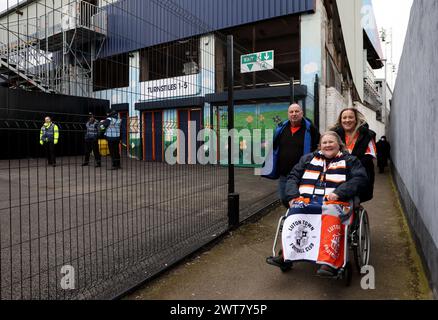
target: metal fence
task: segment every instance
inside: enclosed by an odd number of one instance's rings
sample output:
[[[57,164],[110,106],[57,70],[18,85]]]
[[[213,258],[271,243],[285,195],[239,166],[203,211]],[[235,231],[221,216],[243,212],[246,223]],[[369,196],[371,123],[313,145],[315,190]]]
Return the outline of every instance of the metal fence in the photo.
[[[1,133],[7,140],[5,151],[11,153],[14,137],[24,134],[29,138],[28,144],[37,144],[41,150],[31,157],[4,160],[0,162],[0,228],[1,257],[0,261],[1,285],[0,295],[2,299],[36,299],[105,298],[114,297],[182,258],[226,231],[228,227],[227,212],[227,169],[218,165],[170,165],[160,161],[140,161],[128,156],[130,150],[121,144],[121,170],[111,170],[111,159],[106,148],[105,140],[101,140],[102,166],[95,168],[92,155],[88,166],[81,166],[84,162],[83,151],[75,155],[61,156],[72,153],[68,149],[84,150],[84,122],[58,122],[54,116],[54,122],[59,126],[59,141],[56,147],[56,167],[50,165],[43,156],[45,146],[39,146],[40,127],[43,121],[36,121],[34,126],[27,128],[19,127],[11,128],[12,120],[2,119]]]
[[[254,172],[260,166],[245,152],[253,142],[254,130],[274,130],[281,121],[286,120],[289,103],[296,99],[303,105],[310,99],[306,87],[292,81],[300,71],[300,55],[293,42],[299,43],[299,16],[289,16],[271,24],[271,20],[218,32],[173,1],[148,0],[147,5],[156,9],[156,14],[141,16],[132,1],[103,2],[107,7],[97,8],[83,1],[63,0],[60,7],[51,7],[52,0],[34,2],[35,10],[22,7],[23,14],[1,25],[0,35],[8,49],[1,56],[0,75],[0,90],[0,139],[3,143],[0,160],[0,299],[107,299],[117,297],[192,253],[253,215],[278,201],[277,182],[264,179]],[[86,121],[91,111],[100,122],[110,110],[117,111],[121,124],[121,135],[118,147],[121,157],[121,169],[114,170],[106,139],[100,138],[98,145],[102,160],[101,167],[95,167],[95,157],[84,167]],[[274,47],[279,67],[256,73],[240,73],[240,56]],[[46,159],[46,144],[40,145],[41,128],[47,115],[59,127],[59,142],[55,145],[56,167]],[[229,129],[232,117],[234,129],[247,131],[237,141],[239,160],[233,167],[228,164],[229,147],[219,134],[220,129]],[[196,137],[202,129],[211,129],[218,141],[214,148],[190,139],[192,132]],[[34,60],[42,71],[37,78],[26,60],[29,52],[41,54],[43,58]],[[144,25],[157,38],[151,47],[144,47]],[[32,12],[44,23],[33,23],[38,30],[28,30]],[[205,155],[216,154],[216,161],[200,162],[198,151]],[[11,37],[19,43],[16,54],[11,55]],[[114,38],[120,47],[111,47],[112,56],[108,56],[107,42],[114,44]],[[239,203],[229,201],[232,192],[238,193]],[[227,42],[228,36],[235,36],[234,49]],[[144,1],[138,8],[150,14]],[[265,35],[279,32],[272,42]],[[231,92],[236,92],[236,98],[222,99]],[[21,39],[34,38],[35,31],[40,37],[30,42]],[[180,40],[176,31],[185,31],[184,38]],[[127,39],[126,30],[133,31]],[[168,27],[180,25],[180,30]],[[137,48],[131,53],[125,48]],[[27,28],[13,29],[24,24]]]

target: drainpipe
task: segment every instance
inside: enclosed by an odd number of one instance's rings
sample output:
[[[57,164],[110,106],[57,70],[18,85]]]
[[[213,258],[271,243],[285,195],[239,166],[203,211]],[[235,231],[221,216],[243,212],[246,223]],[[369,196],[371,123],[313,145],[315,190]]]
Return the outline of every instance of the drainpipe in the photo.
[[[318,74],[315,75],[314,92],[314,123],[315,127],[319,130],[320,122],[320,118],[319,99],[319,78]]]

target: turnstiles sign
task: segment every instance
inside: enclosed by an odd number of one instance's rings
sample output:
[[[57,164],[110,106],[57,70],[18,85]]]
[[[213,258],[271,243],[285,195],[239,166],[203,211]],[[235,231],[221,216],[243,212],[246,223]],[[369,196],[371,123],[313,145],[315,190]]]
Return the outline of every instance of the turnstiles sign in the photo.
[[[274,68],[274,52],[273,50],[267,51],[249,54],[241,56],[241,73],[244,73],[260,71],[269,70]]]

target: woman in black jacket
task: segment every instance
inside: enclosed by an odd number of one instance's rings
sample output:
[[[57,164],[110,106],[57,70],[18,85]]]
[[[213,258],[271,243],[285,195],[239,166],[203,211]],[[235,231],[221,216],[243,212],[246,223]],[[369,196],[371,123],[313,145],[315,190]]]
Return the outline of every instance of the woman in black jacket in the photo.
[[[330,201],[340,201],[347,202],[351,200],[365,188],[369,183],[365,170],[358,158],[346,152],[345,147],[336,133],[329,131],[322,135],[319,151],[303,156],[288,176],[286,187],[286,195],[289,202],[299,197],[312,198],[318,195],[315,190],[321,180],[324,184],[324,194],[319,196],[324,196]],[[337,165],[345,160],[345,167]],[[311,192],[307,187],[311,186]],[[330,179],[331,175],[334,178]],[[321,165],[317,164],[324,163]]]
[[[334,132],[327,132],[321,136],[319,151],[303,156],[288,176],[286,187],[286,195],[290,205],[288,216],[283,227],[283,250],[279,256],[266,258],[269,264],[281,267],[294,261],[311,260],[321,265],[318,274],[332,276],[343,263],[342,244],[340,237],[344,235],[340,232],[329,235],[326,230],[343,230],[342,225],[348,225],[351,215],[351,207],[350,203],[369,183],[366,172],[359,160],[345,151],[344,145],[338,135]],[[317,235],[309,235],[309,230],[305,230],[298,234],[299,226],[305,225],[304,218],[298,218],[306,215],[315,216],[323,216],[323,225],[330,228],[321,228],[320,249],[312,244],[308,248],[302,246],[308,244],[309,238]],[[318,248],[322,254],[313,260],[298,254],[308,253]],[[330,249],[326,242],[332,240],[330,236],[337,236],[337,245]],[[330,252],[330,256],[324,255],[324,248]]]
[[[331,130],[337,133],[340,137],[345,145],[348,152],[357,157],[365,168],[369,181],[369,187],[365,190],[361,191],[359,196],[362,203],[371,200],[373,197],[373,189],[375,177],[374,164],[374,160],[376,157],[376,150],[375,139],[376,135],[374,131],[370,130],[363,114],[355,108],[347,108],[341,111],[336,124]]]

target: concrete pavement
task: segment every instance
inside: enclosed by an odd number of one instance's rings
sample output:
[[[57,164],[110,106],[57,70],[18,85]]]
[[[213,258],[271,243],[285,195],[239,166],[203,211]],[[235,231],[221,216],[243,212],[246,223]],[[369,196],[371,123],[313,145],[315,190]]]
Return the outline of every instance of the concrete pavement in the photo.
[[[364,299],[433,299],[432,294],[427,282],[421,262],[414,245],[401,209],[397,195],[389,173],[382,175],[376,173],[375,196],[373,200],[365,204],[370,216],[372,242],[370,263],[375,269],[375,290],[363,290],[360,285],[361,275],[354,269],[351,287],[346,287],[342,281],[322,279],[315,276],[316,266],[308,263],[295,264],[293,270],[284,274],[277,268],[264,263],[266,256],[270,255],[274,234],[279,217],[284,213],[283,208],[278,208],[256,222],[247,224],[226,236],[220,243],[207,250],[200,252],[192,258],[185,261],[125,298],[130,299],[182,299],[186,300],[209,299],[255,299]]]

